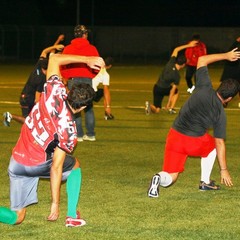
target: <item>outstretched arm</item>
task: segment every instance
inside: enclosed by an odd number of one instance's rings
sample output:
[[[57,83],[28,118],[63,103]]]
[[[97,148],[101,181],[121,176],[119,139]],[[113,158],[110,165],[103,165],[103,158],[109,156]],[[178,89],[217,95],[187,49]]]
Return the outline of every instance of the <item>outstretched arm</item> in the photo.
[[[187,44],[176,47],[173,51],[171,55],[171,57],[177,57],[179,51],[180,51],[187,48],[196,46],[198,42],[199,41],[193,40],[195,41],[192,41]]]
[[[54,54],[49,57],[49,60],[47,74],[47,79],[48,79],[53,75],[55,74],[60,76],[60,68],[58,68],[62,65],[66,65],[72,63],[83,63],[87,64],[90,68],[98,70],[105,66],[104,60],[100,57],[91,57],[74,55],[66,54]]]
[[[237,51],[238,48],[236,48],[228,52],[224,53],[220,53],[207,55],[199,57],[197,67],[197,69],[201,67],[206,66],[211,63],[223,60],[234,61],[238,60],[240,57],[240,51]]]
[[[216,148],[218,161],[219,163],[221,178],[221,183],[226,185],[227,186],[231,187],[233,185],[230,174],[229,173],[227,168],[226,155],[226,151],[224,139],[216,138],[215,137]]]
[[[55,52],[55,50],[62,50],[64,47],[64,45],[60,44],[56,44],[58,45],[54,45],[44,49],[41,54],[40,57],[47,58],[48,53],[53,52]]]

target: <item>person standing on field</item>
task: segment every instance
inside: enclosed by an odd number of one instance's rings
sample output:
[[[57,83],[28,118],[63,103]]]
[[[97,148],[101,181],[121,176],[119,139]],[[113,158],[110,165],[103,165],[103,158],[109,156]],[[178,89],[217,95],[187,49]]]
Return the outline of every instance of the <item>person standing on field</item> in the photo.
[[[69,45],[65,46],[64,51],[63,49],[63,54],[70,54],[86,56],[100,56],[95,46],[91,45],[88,39],[89,30],[83,25],[77,25],[74,29],[74,34],[75,38],[71,42]],[[81,64],[69,64],[61,67],[61,73],[64,79],[66,79],[69,90],[71,90],[73,84],[82,83],[86,83],[92,86],[92,79],[97,75],[98,71],[91,69],[85,64],[79,63]],[[75,121],[77,126],[78,140],[80,143],[84,140],[89,141],[96,141],[95,133],[94,128],[95,130],[95,118],[93,109],[93,105],[89,105],[84,111],[85,115],[85,125],[87,130],[85,135],[82,126],[82,117],[80,113],[75,116]]]
[[[185,55],[187,60],[186,65],[186,70],[185,77],[188,88],[187,90],[191,95],[195,88],[195,85],[193,84],[192,79],[194,76],[194,82],[196,82],[196,77],[195,72],[196,74],[196,68],[198,60],[199,57],[207,54],[207,49],[205,43],[202,42],[199,34],[194,34],[191,41],[193,40],[197,41],[197,45],[191,48],[187,48],[185,51]]]
[[[236,48],[231,51],[224,53],[214,54],[202,56],[198,60],[196,76],[196,89],[181,109],[168,134],[165,147],[164,160],[162,170],[153,176],[148,191],[148,197],[159,197],[159,186],[167,187],[176,182],[179,174],[184,171],[184,166],[188,156],[201,157],[201,180],[199,186],[199,190],[219,190],[219,186],[215,184],[215,181],[210,181],[210,175],[217,155],[220,171],[221,183],[231,187],[233,183],[227,167],[225,143],[226,133],[226,115],[224,111],[224,106],[239,92],[240,86],[239,81],[232,79],[227,79],[221,83],[216,91],[213,89],[207,68],[208,64],[222,60],[237,61],[240,57],[240,52]],[[209,128],[213,128],[213,137],[208,132]]]

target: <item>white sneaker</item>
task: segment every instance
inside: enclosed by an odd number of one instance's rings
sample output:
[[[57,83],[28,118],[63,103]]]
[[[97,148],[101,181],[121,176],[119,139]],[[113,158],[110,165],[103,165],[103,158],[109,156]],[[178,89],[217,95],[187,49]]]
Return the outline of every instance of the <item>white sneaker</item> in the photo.
[[[96,140],[95,136],[92,136],[84,135],[83,138],[84,141],[96,141]]]
[[[5,112],[3,115],[3,124],[6,126],[10,127],[10,123],[12,119],[12,114],[11,116],[10,112]]]
[[[148,192],[148,196],[154,198],[160,197],[159,196],[159,188],[160,180],[160,176],[159,174],[155,174],[152,178],[150,186]]]
[[[77,141],[79,142],[83,142],[83,137],[77,137]]]
[[[149,101],[146,101],[145,104],[145,114],[148,115],[151,113],[151,110]]]
[[[191,95],[192,94],[195,88],[194,84],[192,87],[187,89],[187,93],[188,91]]]

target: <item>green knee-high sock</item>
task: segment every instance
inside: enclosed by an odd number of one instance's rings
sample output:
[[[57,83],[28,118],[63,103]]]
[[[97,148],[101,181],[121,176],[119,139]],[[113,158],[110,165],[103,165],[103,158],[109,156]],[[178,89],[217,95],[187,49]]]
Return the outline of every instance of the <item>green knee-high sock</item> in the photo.
[[[67,216],[71,217],[76,218],[77,206],[79,199],[81,187],[82,177],[81,169],[79,168],[72,170],[69,176],[68,175],[66,186],[67,190],[68,204]]]
[[[17,214],[16,212],[4,207],[0,207],[0,222],[13,225],[14,224],[16,223],[17,219]]]

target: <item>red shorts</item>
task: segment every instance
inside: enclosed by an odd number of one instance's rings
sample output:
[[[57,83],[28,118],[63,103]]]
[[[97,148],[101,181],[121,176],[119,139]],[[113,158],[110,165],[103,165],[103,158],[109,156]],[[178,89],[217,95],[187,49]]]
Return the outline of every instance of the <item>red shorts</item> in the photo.
[[[199,137],[195,137],[189,136],[182,134],[175,130],[171,128],[168,134],[165,149],[163,168],[163,170],[169,173],[182,172],[184,171],[184,167],[186,160],[188,156],[201,157],[207,157],[215,148],[215,140],[212,136],[207,133]]]

